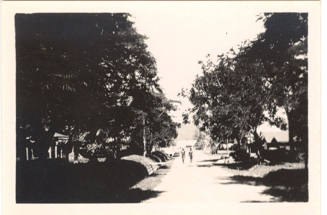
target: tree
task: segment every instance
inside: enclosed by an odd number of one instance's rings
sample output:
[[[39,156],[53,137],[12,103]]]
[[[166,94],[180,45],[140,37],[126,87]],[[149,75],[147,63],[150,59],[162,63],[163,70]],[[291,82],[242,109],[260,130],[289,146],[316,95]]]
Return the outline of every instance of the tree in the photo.
[[[172,117],[169,115],[170,111],[175,110],[175,108],[169,100],[165,96],[162,92],[158,93],[152,92],[147,103],[148,106],[154,108],[149,109],[145,117],[146,121],[145,126],[145,132],[141,138],[145,135],[146,139],[145,138],[146,144],[146,153],[149,154],[154,146],[161,146],[161,147],[170,145],[173,139],[177,138],[177,129],[180,125],[173,121]]]
[[[308,100],[307,96],[308,88],[307,42],[308,32],[308,13],[266,13],[260,17],[264,22],[265,32],[258,36],[258,39],[254,41],[248,51],[248,55],[255,59],[260,59],[264,65],[265,71],[263,75],[268,86],[267,95],[268,101],[267,109],[272,117],[276,117],[276,110],[279,106],[284,108],[287,116],[289,135],[289,140],[292,146],[295,137],[300,138],[306,151],[307,151],[308,131]]]
[[[111,131],[106,135],[118,139],[123,135],[133,134],[133,129],[139,129],[135,124],[139,119],[139,112],[149,112],[153,107],[147,105],[146,100],[142,99],[151,91],[160,91],[156,69],[155,60],[147,50],[145,42],[146,37],[137,33],[129,18],[129,14],[123,13],[113,14],[17,14],[15,18],[16,32],[17,91],[17,136],[22,135],[22,131],[27,125],[31,127],[29,133],[37,139],[39,156],[44,158],[55,132],[65,132],[70,135],[70,140],[76,142],[73,137],[82,132],[90,131],[90,142],[95,142],[96,134],[99,128]]]
[[[196,140],[195,147],[201,149],[203,149],[206,145],[206,136],[204,132],[198,132],[198,134],[196,136]]]
[[[202,130],[206,130],[214,140],[235,138],[240,142],[246,132],[251,132],[259,139],[256,129],[262,122],[266,120],[282,129],[289,128],[289,140],[292,146],[294,138],[303,143],[304,149],[307,155],[308,127],[307,110],[308,106],[307,95],[307,13],[270,13],[262,15],[259,19],[263,20],[266,29],[264,33],[260,34],[256,40],[242,44],[238,49],[237,53],[233,50],[228,53],[218,56],[217,64],[210,60],[202,64],[203,75],[197,77],[190,91],[189,97],[194,106],[191,111],[194,115],[194,120]],[[280,107],[284,107],[287,117],[287,123],[276,113]],[[183,118],[187,121],[187,115]],[[266,116],[265,112],[270,114]]]
[[[240,47],[239,54],[234,51],[228,54],[218,56],[217,64],[213,63],[210,59],[205,63],[201,62],[203,71],[202,76],[198,76],[191,88],[190,93],[190,100],[194,106],[193,111],[195,124],[200,125],[200,129],[208,131],[212,139],[220,141],[225,141],[229,139],[236,139],[239,144],[246,134],[250,132],[256,132],[256,128],[260,125],[265,118],[263,112],[263,94],[262,79],[257,74],[262,68],[259,63],[254,64],[250,64],[247,58],[243,54],[243,47]]]

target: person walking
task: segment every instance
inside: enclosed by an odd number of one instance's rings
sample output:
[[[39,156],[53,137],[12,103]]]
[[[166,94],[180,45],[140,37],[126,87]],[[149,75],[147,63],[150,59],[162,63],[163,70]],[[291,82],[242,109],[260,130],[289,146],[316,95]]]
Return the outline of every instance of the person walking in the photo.
[[[189,151],[190,162],[192,163],[193,157],[193,155],[192,146]]]
[[[184,148],[182,148],[181,152],[182,160],[183,164],[184,163],[185,157],[185,152]]]

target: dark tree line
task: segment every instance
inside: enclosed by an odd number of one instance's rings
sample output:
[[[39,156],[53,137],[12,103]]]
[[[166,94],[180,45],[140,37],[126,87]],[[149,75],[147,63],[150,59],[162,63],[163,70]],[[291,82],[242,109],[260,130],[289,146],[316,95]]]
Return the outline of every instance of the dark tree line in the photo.
[[[155,144],[161,141],[169,142],[177,136],[176,129],[178,124],[172,121],[168,112],[174,108],[165,97],[159,86],[155,59],[147,49],[145,41],[146,37],[138,33],[134,27],[129,14],[122,13],[112,14],[17,14],[15,18],[16,36],[16,54],[17,70],[16,74],[17,92],[17,154],[22,153],[28,135],[36,141],[36,153],[41,158],[45,158],[56,131],[69,136],[69,146],[67,150],[70,151],[72,146],[80,144],[83,134],[87,133],[87,142],[92,143],[118,144],[123,143],[128,144],[137,151],[143,151],[142,137],[145,129],[157,138],[150,143]]]
[[[264,22],[265,31],[252,41],[247,41],[240,45],[237,49],[218,56],[216,61],[211,60],[209,56],[206,62],[200,62],[203,72],[194,82],[191,89],[183,94],[188,97],[194,106],[190,111],[193,115],[195,124],[205,131],[215,140],[235,139],[241,144],[246,134],[252,134],[256,139],[260,139],[256,128],[266,120],[280,128],[289,130],[289,139],[291,146],[300,142],[306,153],[308,142],[308,72],[307,57],[308,17],[306,13],[267,13],[258,17]],[[287,116],[287,122],[277,114],[279,108],[283,108]]]

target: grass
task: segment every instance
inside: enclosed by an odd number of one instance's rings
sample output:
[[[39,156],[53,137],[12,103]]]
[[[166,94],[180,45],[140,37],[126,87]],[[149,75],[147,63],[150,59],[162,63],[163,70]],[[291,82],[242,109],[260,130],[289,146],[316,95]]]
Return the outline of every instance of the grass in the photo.
[[[161,182],[163,178],[169,171],[173,162],[169,161],[152,175],[144,179],[132,187],[134,189],[148,190],[152,190],[154,188]]]
[[[304,169],[304,163],[296,162],[298,163],[292,163],[286,162],[288,163],[283,163],[274,165],[270,165],[250,163],[246,164],[247,163],[232,164],[229,166],[225,166],[229,168],[231,172],[237,173],[239,175],[248,176],[259,177],[263,177],[271,172],[277,171],[283,169]]]
[[[263,185],[268,188],[262,193],[276,197],[277,201],[300,202],[308,202],[308,171],[304,167],[304,163],[285,163],[283,164],[269,166],[265,165],[256,165],[252,167],[247,170],[230,170],[233,174],[225,184],[244,184],[256,186]]]

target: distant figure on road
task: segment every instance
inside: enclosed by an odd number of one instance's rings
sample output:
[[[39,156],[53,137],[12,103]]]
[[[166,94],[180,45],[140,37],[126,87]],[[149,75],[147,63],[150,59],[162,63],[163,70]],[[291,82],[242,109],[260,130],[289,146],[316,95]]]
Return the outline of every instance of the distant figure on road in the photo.
[[[183,164],[184,163],[185,157],[185,152],[184,148],[182,148],[181,152],[182,160]]]
[[[192,163],[193,157],[193,155],[192,146],[189,151],[190,162]]]

